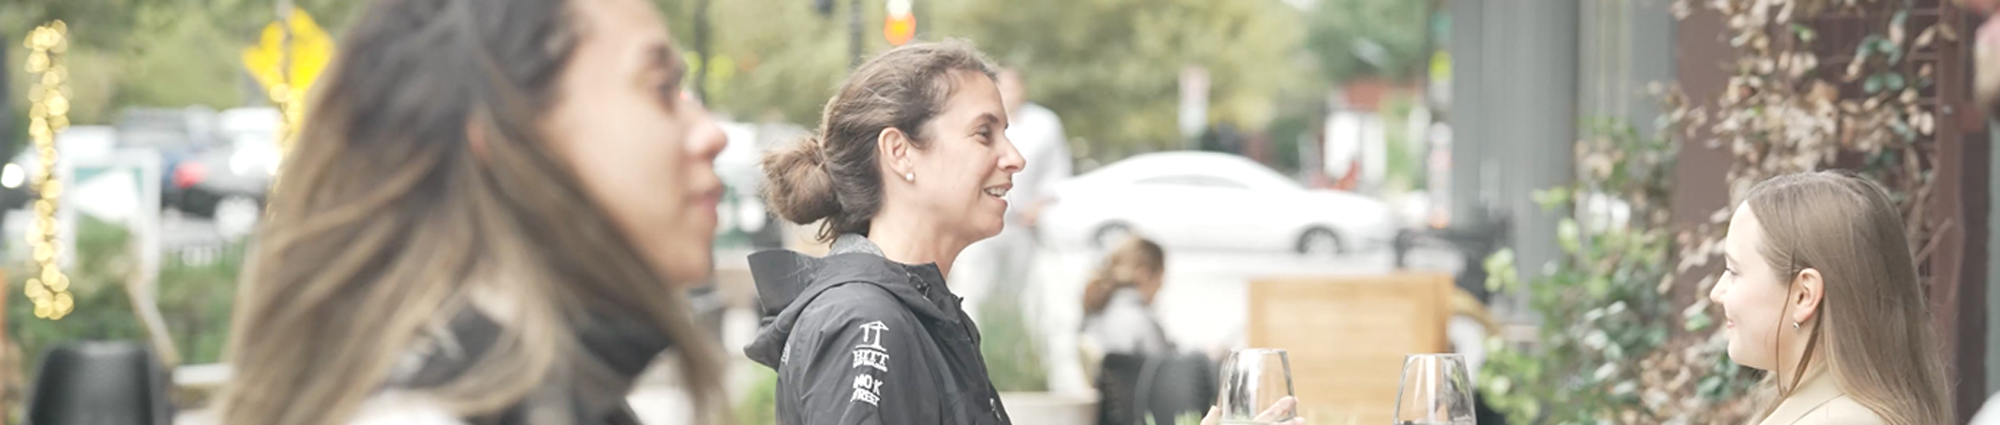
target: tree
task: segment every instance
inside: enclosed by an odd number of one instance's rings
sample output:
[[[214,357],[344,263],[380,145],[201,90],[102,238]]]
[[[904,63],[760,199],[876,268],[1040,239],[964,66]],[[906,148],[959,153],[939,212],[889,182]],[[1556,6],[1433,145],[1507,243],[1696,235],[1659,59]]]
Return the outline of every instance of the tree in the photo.
[[[744,121],[782,121],[811,127],[817,125],[822,106],[847,75],[847,29],[844,9],[853,3],[841,0],[832,16],[819,16],[809,0],[767,1],[712,1],[708,6],[710,55],[707,82],[692,81],[696,73],[689,73],[690,84],[703,84],[711,109]],[[690,59],[695,58],[694,34],[697,0],[657,0],[679,45]],[[880,23],[881,3],[863,1],[864,22]],[[880,51],[888,46],[879,36],[863,37],[870,42],[868,51]]]
[[[261,92],[245,82],[238,50],[255,42],[257,31],[275,19],[274,4],[268,0],[20,0],[0,11],[0,35],[8,44],[17,44],[26,31],[51,20],[64,20],[70,28],[69,70],[74,106],[70,116],[76,124],[110,124],[116,111],[128,106],[175,106],[202,105],[218,109],[240,105],[253,98],[261,98]],[[363,2],[335,0],[293,0],[297,9],[309,12],[336,35]],[[15,87],[27,87],[27,74],[11,69],[4,73]],[[24,51],[9,49],[9,63],[18,64]],[[18,95],[6,100],[24,111],[25,98]]]
[[[1319,0],[1310,13],[1306,43],[1324,76],[1336,82],[1344,82],[1359,78],[1374,77],[1402,80],[1415,75],[1415,65],[1426,59],[1426,32],[1429,28],[1430,0]]]
[[[1001,63],[1022,69],[1028,81],[1030,98],[1060,114],[1077,153],[1110,160],[1139,151],[1181,146],[1183,141],[1177,131],[1178,80],[1184,66],[1205,67],[1211,76],[1210,122],[1232,122],[1243,128],[1262,129],[1276,114],[1273,97],[1283,89],[1312,83],[1300,75],[1311,63],[1293,55],[1301,38],[1296,10],[1275,0],[1225,1],[1193,0],[936,0],[940,34],[969,38]]]

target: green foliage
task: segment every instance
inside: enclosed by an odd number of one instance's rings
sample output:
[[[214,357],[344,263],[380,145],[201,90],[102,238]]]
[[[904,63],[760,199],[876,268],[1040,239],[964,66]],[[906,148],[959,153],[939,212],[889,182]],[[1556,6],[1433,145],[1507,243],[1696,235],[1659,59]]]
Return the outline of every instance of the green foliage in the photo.
[[[1103,160],[1180,144],[1176,111],[1178,75],[1186,65],[1204,66],[1212,75],[1211,121],[1260,131],[1279,115],[1274,97],[1287,91],[1318,100],[1324,83],[1307,76],[1317,62],[1298,53],[1305,40],[1303,13],[1276,0],[1225,1],[1185,0],[935,0],[916,2],[920,29],[930,40],[950,36],[970,38],[998,60],[1022,68],[1030,76],[1030,98],[1062,114],[1069,134]],[[69,54],[74,105],[73,123],[105,124],[123,107],[204,105],[219,109],[262,101],[260,92],[243,74],[238,50],[254,42],[258,30],[274,18],[272,2],[260,0],[19,0],[0,10],[0,33],[11,46],[33,25],[53,19],[68,21],[76,42]],[[781,121],[816,127],[821,107],[848,74],[848,10],[856,2],[838,1],[831,17],[816,14],[810,1],[655,0],[683,51],[695,59],[697,9],[706,2],[708,73],[702,84],[712,108],[742,121]],[[353,0],[294,0],[337,37],[366,2]],[[884,11],[879,2],[862,2],[861,34],[869,55],[889,48],[881,33]],[[26,88],[25,73],[9,72],[12,87]],[[9,63],[18,64],[24,53],[13,47]],[[7,100],[24,109],[22,95]]]
[[[1572,209],[1558,224],[1557,238],[1562,254],[1554,271],[1540,276],[1520,276],[1510,250],[1498,252],[1483,264],[1490,274],[1488,285],[1497,290],[1529,294],[1529,308],[1540,317],[1539,343],[1532,347],[1488,346],[1494,352],[1479,375],[1485,400],[1515,423],[1595,424],[1605,420],[1627,423],[1658,423],[1663,400],[1681,396],[1658,379],[1663,362],[1698,362],[1702,359],[1665,360],[1678,354],[1662,348],[1681,331],[1700,332],[1713,323],[1703,308],[1677,309],[1669,292],[1675,269],[1668,260],[1673,238],[1667,213],[1675,145],[1666,139],[1643,139],[1628,125],[1609,121],[1592,129],[1597,136],[1578,142],[1578,184],[1536,192],[1534,200],[1552,209]],[[1707,373],[1696,396],[1717,399],[1734,396],[1742,387],[1733,377],[1735,366],[1723,359],[1694,369]],[[1631,207],[1630,224],[1620,225],[1586,207],[1600,197],[1611,197]]]
[[[31,303],[19,293],[26,279],[34,273],[31,265],[17,264],[7,268],[7,311],[8,342],[24,356],[14,370],[0,371],[0,376],[31,377],[42,350],[62,342],[86,340],[116,340],[147,341],[147,333],[134,311],[134,303],[124,285],[137,269],[129,235],[125,228],[86,216],[79,216],[75,251],[77,256],[70,273],[76,305],[74,312],[57,322],[33,317]],[[212,262],[190,263],[169,256],[163,262],[158,283],[158,307],[184,364],[217,362],[226,343],[235,284],[244,251],[240,241],[221,248]],[[32,381],[0,379],[0,385],[25,385]],[[20,395],[26,388],[8,387],[7,394]]]
[[[1202,419],[1201,415],[1190,413],[1186,413],[1174,417],[1172,421],[1169,425],[1199,425]],[[1144,423],[1148,425],[1159,425],[1156,418],[1152,415],[1144,415]]]
[[[243,243],[237,242],[222,246],[213,261],[187,263],[176,257],[164,260],[159,277],[159,308],[184,364],[218,363],[227,340],[236,287],[245,252]]]
[[[1401,81],[1418,74],[1417,66],[1426,60],[1426,32],[1430,25],[1429,0],[1320,0],[1310,16],[1311,23],[1306,42],[1324,77],[1337,82],[1373,77]]]
[[[711,108],[744,121],[782,121],[816,128],[822,107],[847,75],[849,40],[847,9],[852,2],[838,1],[833,16],[821,16],[814,12],[810,1],[749,1],[707,0],[710,32],[708,80],[695,83],[693,73],[689,73],[690,84],[704,84]],[[693,36],[696,0],[657,0],[683,52],[693,58],[697,50]],[[883,7],[867,7],[864,1],[863,38],[867,52],[878,52],[888,47],[881,34]]]
[[[1298,93],[1317,93],[1321,90],[1300,90],[1294,93],[1281,94],[1277,101],[1278,114],[1265,130],[1271,144],[1271,161],[1268,165],[1281,172],[1291,174],[1301,171],[1305,162],[1300,147],[1302,143],[1310,143],[1317,138],[1315,122],[1324,118],[1324,96],[1302,96]]]
[[[1420,136],[1411,132],[1408,124],[1409,118],[1416,110],[1416,102],[1422,99],[1406,97],[1389,98],[1381,113],[1384,126],[1385,184],[1396,191],[1424,189],[1426,181],[1426,154],[1428,150],[1426,141],[1415,139]]]
[[[274,3],[266,0],[10,0],[0,11],[0,44],[7,55],[7,69],[0,70],[0,78],[8,79],[8,99],[0,100],[12,106],[12,127],[0,125],[9,134],[0,134],[0,152],[13,153],[25,139],[26,92],[31,76],[19,69],[27,54],[19,45],[27,30],[53,20],[63,20],[69,28],[70,47],[66,53],[72,102],[70,121],[78,125],[114,123],[116,113],[128,106],[180,107],[198,105],[221,109],[262,101],[262,92],[246,77],[239,50],[254,43],[261,27],[275,20]],[[297,8],[313,15],[324,28],[337,33],[363,2],[352,0],[293,0]]]
[[[84,216],[78,216],[75,265],[69,273],[75,305],[73,312],[61,320],[53,321],[34,317],[32,303],[19,293],[26,280],[37,271],[31,264],[20,264],[7,268],[7,337],[10,343],[18,344],[25,358],[20,364],[19,376],[29,376],[43,350],[57,343],[78,340],[143,340],[147,334],[133,313],[131,300],[125,288],[125,280],[135,263],[125,250],[129,235],[123,228]]]
[[[262,0],[23,0],[21,6],[0,10],[0,35],[7,39],[11,64],[19,64],[24,54],[18,47],[19,39],[32,27],[58,18],[68,24],[72,44],[68,54],[76,107],[71,120],[80,124],[108,123],[114,112],[126,106],[168,106],[205,105],[219,109],[244,104],[262,93],[246,81],[239,50],[254,43],[261,28],[275,19],[273,2]],[[338,31],[362,2],[347,0],[295,0],[296,8],[311,14],[329,31]],[[24,91],[28,84],[26,73],[9,68],[12,86]],[[10,101],[21,107],[25,97],[17,93]]]
[[[1293,55],[1303,38],[1300,12],[1275,0],[1210,1],[1206,0],[939,0],[940,35],[967,37],[999,61],[1024,70],[1029,98],[1059,113],[1074,143],[1088,144],[1093,158],[1116,159],[1128,154],[1179,146],[1184,142],[1177,129],[1178,84],[1183,68],[1201,66],[1211,75],[1210,123],[1234,123],[1240,128],[1261,130],[1277,115],[1273,99],[1278,93],[1314,83],[1302,73],[1311,63]]]
[[[1047,377],[1045,369],[1041,362],[1041,349],[1043,345],[1035,336],[1015,292],[1013,297],[1003,293],[995,295],[986,301],[980,311],[979,323],[981,336],[980,350],[986,364],[990,380],[998,391],[1009,392],[1030,392],[1047,390]]]
[[[775,370],[764,367],[755,367],[753,381],[744,396],[735,407],[735,419],[739,425],[777,425],[776,404],[778,376]]]

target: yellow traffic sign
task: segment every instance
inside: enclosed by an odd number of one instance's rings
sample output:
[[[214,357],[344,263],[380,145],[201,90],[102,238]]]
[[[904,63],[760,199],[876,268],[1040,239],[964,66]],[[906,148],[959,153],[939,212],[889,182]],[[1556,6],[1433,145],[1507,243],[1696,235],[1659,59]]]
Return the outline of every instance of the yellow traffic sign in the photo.
[[[274,22],[264,27],[258,44],[244,49],[243,54],[244,64],[253,77],[268,90],[280,86],[303,89],[309,87],[326,66],[333,53],[333,43],[330,36],[303,10],[294,9],[287,20],[291,38],[289,45],[285,43],[285,28]],[[289,61],[289,71],[280,69],[284,61]]]

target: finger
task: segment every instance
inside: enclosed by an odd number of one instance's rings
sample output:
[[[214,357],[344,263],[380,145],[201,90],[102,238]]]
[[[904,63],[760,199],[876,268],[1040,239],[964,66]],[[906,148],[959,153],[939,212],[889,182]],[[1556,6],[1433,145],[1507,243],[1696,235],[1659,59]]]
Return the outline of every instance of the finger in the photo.
[[[1202,425],[1219,425],[1220,413],[1218,407],[1212,406],[1201,422]]]
[[[1256,421],[1261,422],[1275,421],[1282,418],[1287,418],[1291,417],[1290,413],[1296,404],[1295,398],[1287,396],[1275,403],[1268,409],[1257,416]]]

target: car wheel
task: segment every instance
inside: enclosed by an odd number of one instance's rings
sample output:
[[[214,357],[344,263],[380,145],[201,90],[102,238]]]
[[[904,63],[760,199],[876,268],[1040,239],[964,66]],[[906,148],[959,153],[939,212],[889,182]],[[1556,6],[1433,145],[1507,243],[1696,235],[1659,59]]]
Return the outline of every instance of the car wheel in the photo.
[[[1108,224],[1101,227],[1094,235],[1093,242],[1098,249],[1109,249],[1117,246],[1133,236],[1133,233],[1128,226],[1121,224]]]
[[[228,239],[233,239],[249,234],[261,218],[262,206],[257,200],[246,196],[231,195],[225,197],[217,202],[214,208],[213,219],[218,233]]]
[[[1299,253],[1314,257],[1331,257],[1344,253],[1346,250],[1339,236],[1333,231],[1322,228],[1314,228],[1305,232],[1300,238],[1296,248]]]

